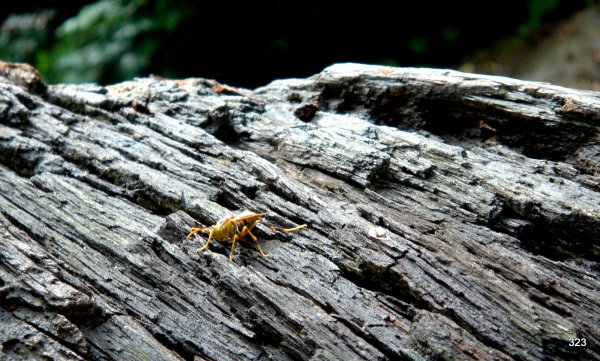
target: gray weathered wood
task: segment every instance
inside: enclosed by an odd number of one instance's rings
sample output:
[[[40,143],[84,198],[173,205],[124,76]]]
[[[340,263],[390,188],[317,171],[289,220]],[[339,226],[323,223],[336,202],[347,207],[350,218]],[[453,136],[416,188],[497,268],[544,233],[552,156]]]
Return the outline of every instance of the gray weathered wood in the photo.
[[[600,94],[543,84],[443,70],[395,68],[349,64],[333,65],[312,78],[280,80],[254,91],[229,87],[204,79],[171,80],[144,78],[111,86],[83,85],[45,86],[33,68],[0,63],[0,355],[2,359],[185,360],[243,360],[600,359],[600,157]],[[269,212],[256,232],[270,257],[262,257],[252,242],[240,242],[233,262],[228,261],[229,245],[217,243],[197,254],[202,238],[185,239],[190,227],[214,224],[221,216],[246,209]],[[293,234],[272,230],[265,225],[288,227],[304,223],[309,227]],[[586,338],[586,347],[568,347],[572,338]]]

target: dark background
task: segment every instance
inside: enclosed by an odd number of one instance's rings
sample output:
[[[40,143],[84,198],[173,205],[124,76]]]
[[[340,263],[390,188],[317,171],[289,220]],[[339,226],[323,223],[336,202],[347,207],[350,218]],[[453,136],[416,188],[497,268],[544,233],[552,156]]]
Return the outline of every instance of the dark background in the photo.
[[[0,7],[0,20],[3,24],[0,36],[0,60],[30,63],[38,68],[49,82],[89,82],[112,83],[138,76],[153,74],[173,78],[196,77],[212,78],[230,85],[254,88],[277,78],[304,77],[317,73],[330,64],[349,61],[400,66],[420,66],[457,68],[469,56],[503,39],[521,39],[534,37],[543,29],[594,2],[581,0],[527,0],[466,2],[456,1],[410,1],[406,2],[366,1],[356,4],[338,1],[324,1],[200,2],[181,0],[130,1],[103,0],[94,2],[3,1]]]

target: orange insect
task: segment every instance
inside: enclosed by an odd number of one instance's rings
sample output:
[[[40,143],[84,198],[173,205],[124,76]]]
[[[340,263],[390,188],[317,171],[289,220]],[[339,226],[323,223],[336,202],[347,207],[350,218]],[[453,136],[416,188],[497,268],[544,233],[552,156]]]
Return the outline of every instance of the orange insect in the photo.
[[[247,235],[249,235],[256,242],[258,249],[263,256],[269,256],[261,248],[257,238],[251,231],[266,213],[256,213],[247,210],[237,215],[232,215],[219,220],[217,224],[201,228],[193,228],[186,238],[189,238],[196,233],[210,230],[209,236],[205,244],[196,251],[200,252],[207,248],[213,238],[220,242],[224,242],[230,240],[232,241],[232,247],[230,253],[229,260],[232,260],[237,241]],[[308,225],[304,224],[293,228],[279,229],[284,232],[292,232],[306,227]],[[271,229],[277,229],[273,226],[270,226]]]

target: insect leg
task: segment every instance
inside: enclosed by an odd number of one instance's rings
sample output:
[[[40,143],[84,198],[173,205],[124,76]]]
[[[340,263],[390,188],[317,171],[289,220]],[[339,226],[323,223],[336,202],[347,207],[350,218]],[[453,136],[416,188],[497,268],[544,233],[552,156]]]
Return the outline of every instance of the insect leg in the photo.
[[[252,233],[251,233],[250,229],[246,226],[244,226],[240,234],[245,234],[245,233],[249,234],[254,241],[257,241],[257,237]]]
[[[196,233],[204,231],[213,227],[214,226],[208,226],[210,227],[198,228],[193,227],[190,233],[188,234],[186,238],[189,238]]]
[[[291,232],[296,231],[303,228],[307,227],[307,225],[305,224],[291,228],[281,229],[282,231],[288,233],[286,232]]]
[[[307,225],[305,224],[290,228],[280,228],[273,226],[269,226],[270,229],[273,230],[277,229],[286,233],[296,231],[303,228],[307,227]]]
[[[213,236],[214,231],[214,227],[212,225],[211,227],[207,227],[207,228],[211,228],[208,239],[207,240],[203,247],[197,249],[197,252],[201,252],[202,251],[208,247]]]
[[[230,253],[229,260],[232,261],[234,253],[234,252],[238,238],[239,238],[238,234],[235,234],[232,241],[232,247]]]
[[[250,229],[245,226],[244,227],[242,230],[242,235],[244,232],[244,228],[246,231],[256,243],[258,248],[260,252],[263,256],[267,257],[269,254],[263,251],[260,245],[256,236],[251,233]]]

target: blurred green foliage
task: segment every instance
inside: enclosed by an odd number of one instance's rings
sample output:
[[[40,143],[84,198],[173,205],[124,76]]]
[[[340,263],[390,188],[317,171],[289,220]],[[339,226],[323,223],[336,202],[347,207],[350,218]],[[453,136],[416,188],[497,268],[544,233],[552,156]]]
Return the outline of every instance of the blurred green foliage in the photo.
[[[352,61],[402,65],[456,66],[465,55],[500,38],[515,39],[528,37],[547,20],[554,20],[588,4],[594,0],[539,0],[490,2],[490,7],[455,3],[406,2],[403,13],[397,15],[389,10],[384,2],[362,7],[349,6],[346,2],[332,3],[308,0],[296,5],[275,0],[255,3],[196,3],[192,0],[100,0],[81,7],[76,15],[68,18],[56,10],[39,10],[7,16],[0,30],[0,60],[30,63],[40,70],[48,82],[80,83],[85,82],[113,83],[154,72],[160,75],[178,77],[196,76],[213,77],[233,85],[252,86],[263,84],[275,77],[303,76],[317,72],[333,62]],[[43,6],[52,7],[52,2],[43,2]],[[520,10],[512,10],[516,3]]]
[[[186,16],[185,8],[169,7],[169,0],[157,1],[153,6],[142,0],[129,1],[125,0],[102,0],[84,7],[77,16],[67,20],[56,29],[56,43],[47,51],[41,53],[37,60],[37,66],[50,82],[64,82],[68,83],[87,82],[100,82],[107,83],[134,77],[146,69],[153,56],[160,48],[160,43],[152,36],[157,33],[173,31],[178,23]]]
[[[36,58],[38,50],[48,47],[51,36],[50,37],[47,30],[56,13],[50,9],[35,13],[21,14],[9,16],[0,29],[0,58],[11,61],[20,62],[26,62],[32,64],[37,64]]]
[[[412,37],[408,42],[407,47],[413,52],[417,54],[421,54],[425,52],[427,49],[429,45],[429,39],[425,37]]]
[[[522,24],[521,24],[517,30],[517,34],[521,36],[527,36],[540,26],[542,22],[544,16],[549,13],[556,10],[559,4],[559,0],[528,0],[528,4],[529,16],[527,20]]]
[[[140,74],[147,69],[152,58],[160,49],[161,44],[156,34],[172,32],[184,18],[193,14],[195,9],[185,3],[167,0],[160,0],[151,2],[142,0],[101,0],[92,4],[84,6],[77,15],[61,23],[49,37],[47,28],[55,12],[45,11],[38,13],[10,16],[3,27],[0,37],[0,57],[7,60],[32,63],[37,67],[50,83],[60,82],[69,83],[94,82],[109,83],[131,78]]]

